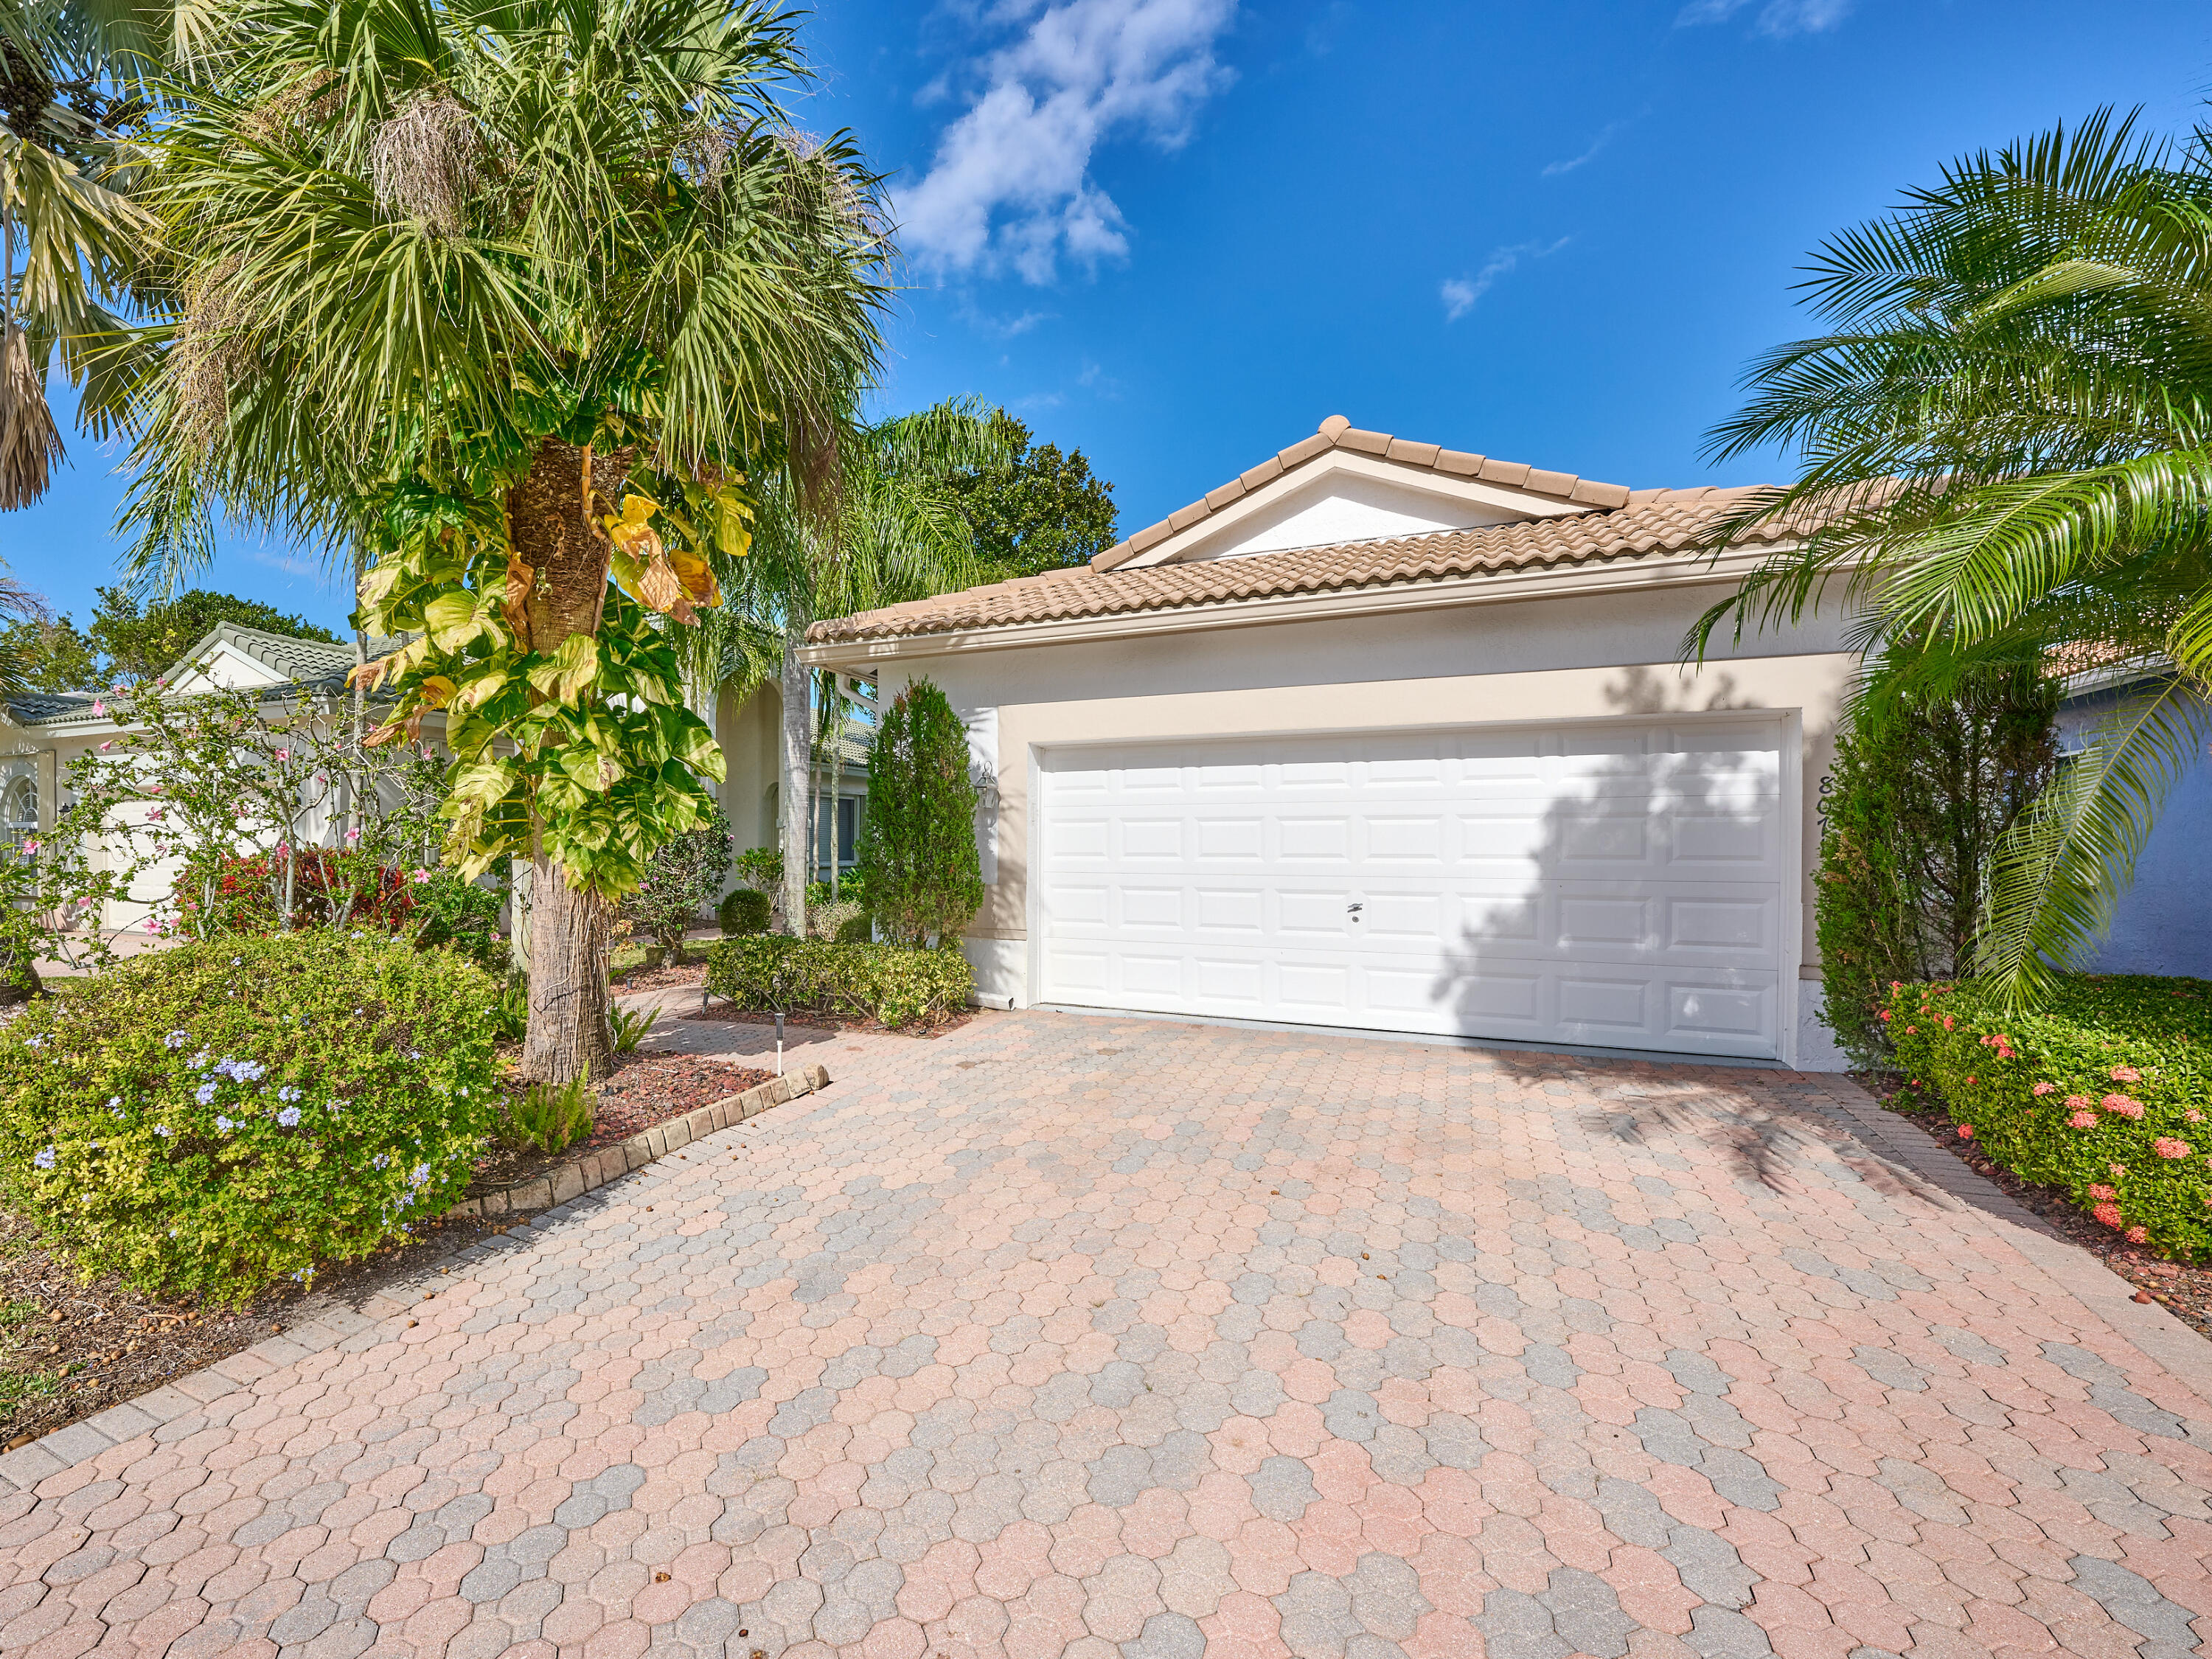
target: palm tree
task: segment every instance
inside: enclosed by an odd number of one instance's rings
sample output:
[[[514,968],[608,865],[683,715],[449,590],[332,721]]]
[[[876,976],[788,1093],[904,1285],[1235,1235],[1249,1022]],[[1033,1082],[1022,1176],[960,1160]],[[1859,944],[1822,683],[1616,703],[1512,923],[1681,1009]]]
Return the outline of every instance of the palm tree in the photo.
[[[832,676],[820,688],[799,654],[808,624],[816,620],[923,598],[992,579],[975,553],[973,531],[953,482],[959,475],[1009,464],[1009,428],[995,412],[964,398],[871,423],[848,415],[840,424],[836,475],[812,486],[830,502],[826,510],[810,510],[807,481],[788,467],[764,482],[758,501],[753,544],[747,558],[719,567],[727,601],[697,632],[695,657],[702,682],[745,690],[774,673],[782,696],[782,778],[778,799],[786,924],[795,934],[805,933],[805,887],[811,867],[811,763],[816,743],[841,723],[846,711]]]
[[[64,448],[46,395],[48,369],[57,357],[73,386],[87,386],[84,416],[96,432],[105,432],[116,393],[110,372],[131,331],[106,302],[123,295],[142,268],[141,248],[153,231],[152,221],[114,183],[129,150],[126,132],[144,113],[138,78],[156,44],[148,35],[151,14],[98,0],[54,6],[27,0],[0,0],[0,512],[28,507],[44,495]]]
[[[745,550],[746,473],[815,478],[836,471],[835,413],[875,371],[884,241],[875,180],[848,140],[797,133],[778,102],[805,72],[792,15],[750,0],[254,0],[201,49],[196,78],[173,88],[147,193],[168,250],[160,368],[138,387],[130,526],[141,576],[172,580],[205,558],[214,511],[362,560],[363,620],[421,636],[368,671],[398,697],[394,735],[438,709],[456,757],[447,857],[471,875],[513,854],[533,861],[528,1074],[562,1081],[612,1063],[603,965],[613,902],[635,884],[656,846],[696,823],[718,756],[681,702],[676,647],[716,591],[706,560]]]
[[[1715,431],[1710,451],[1719,459],[1779,443],[1802,454],[1801,477],[1747,506],[1730,529],[1784,518],[1805,528],[1802,546],[1778,553],[1698,626],[1690,649],[1701,653],[1721,626],[1744,631],[1796,619],[1832,596],[1856,608],[1858,644],[1873,653],[1868,695],[1946,690],[1998,664],[2112,665],[2141,668],[2151,689],[2130,701],[2005,836],[1991,861],[1975,969],[2018,998],[2035,994],[2102,934],[2165,793],[2199,748],[2212,672],[2212,134],[2178,148],[2139,137],[2133,121],[2100,114],[2078,127],[1960,161],[1891,215],[1834,238],[1815,254],[1804,288],[1831,332],[1773,350],[1753,366],[1746,407]]]

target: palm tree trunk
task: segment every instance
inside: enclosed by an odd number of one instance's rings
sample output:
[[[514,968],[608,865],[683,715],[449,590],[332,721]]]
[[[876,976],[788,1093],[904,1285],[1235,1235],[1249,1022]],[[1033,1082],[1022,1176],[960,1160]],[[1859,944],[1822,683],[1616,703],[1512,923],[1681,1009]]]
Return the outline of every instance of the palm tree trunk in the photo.
[[[805,937],[805,887],[811,870],[811,672],[797,654],[809,619],[795,614],[787,620],[781,676],[783,769],[780,836],[783,860],[783,908],[787,930],[794,937]]]
[[[535,574],[524,608],[531,650],[550,655],[572,634],[596,632],[605,601],[611,545],[593,516],[593,496],[617,497],[635,459],[634,449],[595,455],[588,449],[548,439],[541,446],[527,476],[507,494],[513,551]],[[563,866],[541,847],[533,859],[530,883],[528,1024],[520,1071],[531,1079],[563,1085],[580,1076],[605,1079],[612,1072],[614,1055],[606,974],[614,906],[599,895],[571,886]]]

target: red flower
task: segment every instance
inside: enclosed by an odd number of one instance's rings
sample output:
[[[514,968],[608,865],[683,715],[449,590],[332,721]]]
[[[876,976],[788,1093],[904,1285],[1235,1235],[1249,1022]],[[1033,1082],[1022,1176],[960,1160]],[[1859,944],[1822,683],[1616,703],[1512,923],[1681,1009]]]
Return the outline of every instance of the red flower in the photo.
[[[2095,1218],[2106,1226],[2117,1229],[2122,1226],[2124,1219],[2122,1213],[2116,1205],[2107,1202],[2096,1205],[2092,1212]]]
[[[2130,1243],[2140,1244],[2147,1242],[2148,1238],[2147,1230],[2142,1224],[2127,1228],[2124,1237]]]
[[[1974,1136],[1974,1127],[1969,1124],[1962,1124],[1958,1126],[1956,1133],[1959,1138],[1970,1139]]]
[[[2171,1137],[2160,1137],[2154,1140],[2153,1149],[2160,1158],[2172,1160],[2185,1159],[2192,1155],[2193,1149],[2189,1144]]]

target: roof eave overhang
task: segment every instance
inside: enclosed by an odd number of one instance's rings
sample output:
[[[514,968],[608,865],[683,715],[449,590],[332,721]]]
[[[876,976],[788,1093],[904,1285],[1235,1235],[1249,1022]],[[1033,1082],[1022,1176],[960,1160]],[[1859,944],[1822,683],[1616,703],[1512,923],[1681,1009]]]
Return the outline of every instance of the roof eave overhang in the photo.
[[[1354,617],[1592,594],[1646,592],[1669,587],[1734,584],[1790,544],[1769,544],[1715,554],[1706,550],[1660,556],[1630,556],[1540,571],[1486,574],[1049,621],[818,643],[801,647],[800,659],[811,665],[854,668],[896,659],[1123,640],[1223,629]]]

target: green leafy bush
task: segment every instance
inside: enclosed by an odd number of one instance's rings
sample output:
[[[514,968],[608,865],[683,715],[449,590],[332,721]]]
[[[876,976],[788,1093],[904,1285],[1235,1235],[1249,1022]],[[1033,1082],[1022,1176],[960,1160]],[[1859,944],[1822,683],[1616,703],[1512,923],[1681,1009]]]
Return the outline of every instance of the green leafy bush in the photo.
[[[590,1133],[595,1127],[595,1101],[585,1078],[580,1076],[561,1086],[540,1082],[531,1085],[520,1100],[510,1100],[506,1106],[501,1138],[512,1146],[547,1153],[557,1153]]]
[[[927,680],[915,680],[885,708],[870,755],[868,811],[860,839],[859,862],[872,916],[887,937],[907,945],[953,939],[981,907],[984,897],[975,830],[978,795],[971,774],[966,729],[941,690]]]
[[[859,901],[849,900],[825,901],[817,905],[810,902],[806,921],[809,937],[842,942],[867,942],[872,936],[870,918]]]
[[[773,907],[768,893],[742,887],[724,896],[718,909],[718,920],[722,933],[730,936],[765,933],[771,924]]]
[[[672,837],[652,855],[639,888],[623,902],[622,913],[663,947],[679,950],[685,930],[697,924],[726,877],[732,863],[729,827],[719,806],[709,801],[695,829]]]
[[[191,943],[141,957],[34,1004],[0,1032],[0,1192],[88,1274],[112,1271],[147,1291],[240,1302],[280,1274],[310,1277],[319,1262],[359,1257],[448,1207],[465,1188],[491,1123],[497,1088],[493,1049],[498,984],[452,954],[419,952],[385,935],[360,939],[321,932]]]
[[[757,847],[737,854],[732,861],[732,866],[740,879],[751,888],[767,893],[773,893],[781,888],[783,877],[783,861],[781,849],[772,847]]]
[[[2212,1252],[2212,981],[2148,976],[2068,975],[2045,1005],[2033,1012],[2007,1012],[1996,997],[1971,981],[1893,986],[1881,1012],[1908,1079],[1907,1102],[1935,1097],[1992,1159],[2029,1182],[2062,1187],[2100,1221],[2130,1238],[2185,1257]]]
[[[1943,696],[1894,696],[1856,705],[1821,797],[1822,829],[1814,916],[1823,973],[1824,1016],[1844,1052],[1862,1068],[1883,1069],[1892,1063],[1885,1027],[1876,1016],[1890,984],[1950,979],[1970,965],[1987,861],[2002,832],[2048,781],[2056,761],[2052,727],[2060,687],[2034,667],[1989,670]]]
[[[967,1005],[974,989],[973,969],[957,949],[920,950],[902,946],[793,939],[778,934],[725,940],[711,951],[706,984],[710,991],[749,1009],[806,1009],[872,1018],[893,1029],[922,1022]]]

